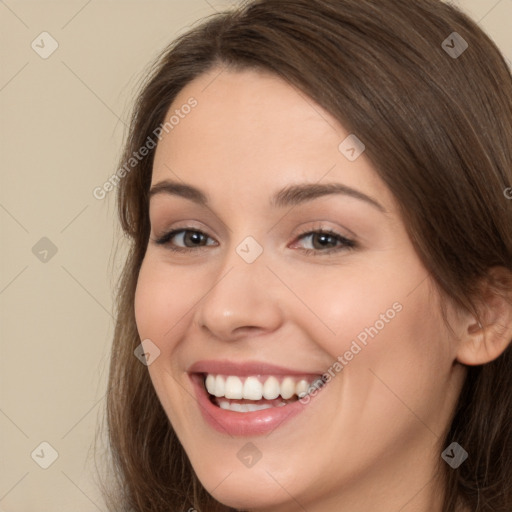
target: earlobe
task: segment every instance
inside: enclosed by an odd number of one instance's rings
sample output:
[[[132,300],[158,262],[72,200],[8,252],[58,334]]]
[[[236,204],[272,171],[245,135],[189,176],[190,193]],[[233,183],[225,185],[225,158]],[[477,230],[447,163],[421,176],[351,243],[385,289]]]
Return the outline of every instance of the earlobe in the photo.
[[[512,288],[511,281],[512,273],[503,267],[494,267],[489,274],[489,278],[485,284],[478,301],[482,324],[472,315],[469,316],[464,331],[464,335],[460,338],[456,358],[460,363],[468,365],[482,365],[497,359],[512,343]]]

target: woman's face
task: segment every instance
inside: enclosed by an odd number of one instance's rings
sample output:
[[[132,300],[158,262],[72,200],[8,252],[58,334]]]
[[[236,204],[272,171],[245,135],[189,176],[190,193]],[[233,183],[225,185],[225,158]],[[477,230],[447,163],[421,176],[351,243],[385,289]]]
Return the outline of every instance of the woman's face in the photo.
[[[201,482],[222,504],[254,510],[335,510],[343,502],[350,511],[369,510],[423,510],[418,504],[431,503],[429,488],[442,448],[438,444],[451,415],[464,376],[460,366],[454,365],[455,349],[439,314],[439,302],[430,278],[414,250],[390,192],[376,174],[360,145],[335,119],[313,101],[277,77],[253,71],[238,72],[215,69],[197,78],[180,92],[165,118],[174,115],[155,152],[150,205],[151,235],[136,289],[135,310],[139,334],[150,357],[148,368],[154,388]],[[319,391],[308,385],[323,375],[325,384]],[[308,389],[314,392],[299,401],[296,394]],[[162,240],[172,230],[175,234]]]

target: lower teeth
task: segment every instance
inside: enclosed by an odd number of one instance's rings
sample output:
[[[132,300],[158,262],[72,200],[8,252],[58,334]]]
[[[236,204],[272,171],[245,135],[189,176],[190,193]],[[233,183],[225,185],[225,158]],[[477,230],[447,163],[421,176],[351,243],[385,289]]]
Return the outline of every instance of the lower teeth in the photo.
[[[222,409],[241,413],[258,411],[271,408],[278,407],[282,407],[287,405],[291,400],[283,401],[279,401],[273,400],[272,403],[254,403],[246,402],[242,403],[235,401],[231,401],[224,399],[218,398],[214,398],[213,402]]]
[[[238,412],[250,412],[262,410],[272,408],[272,406],[268,404],[244,404],[234,403],[230,404],[229,402],[225,401],[221,401],[219,405],[220,408],[223,409]],[[281,406],[287,405],[282,403]]]

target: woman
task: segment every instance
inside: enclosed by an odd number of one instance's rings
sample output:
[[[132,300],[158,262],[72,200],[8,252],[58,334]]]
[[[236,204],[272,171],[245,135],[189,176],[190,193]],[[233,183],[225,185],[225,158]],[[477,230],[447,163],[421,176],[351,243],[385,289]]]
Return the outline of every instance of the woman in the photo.
[[[512,511],[511,383],[512,297],[512,202],[508,199],[512,178],[512,82],[510,72],[498,49],[474,22],[452,6],[432,0],[258,0],[234,12],[215,15],[179,38],[163,53],[139,96],[121,167],[118,196],[121,227],[132,242],[121,281],[108,393],[108,428],[119,493],[108,483],[111,510],[164,511],[434,511]]]

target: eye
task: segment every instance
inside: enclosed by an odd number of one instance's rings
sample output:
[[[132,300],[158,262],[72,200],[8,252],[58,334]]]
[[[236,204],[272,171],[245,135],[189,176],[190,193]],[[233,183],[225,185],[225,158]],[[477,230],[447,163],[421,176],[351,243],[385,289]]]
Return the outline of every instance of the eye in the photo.
[[[334,231],[330,230],[318,229],[320,230],[309,231],[299,236],[297,240],[310,240],[312,248],[305,248],[301,249],[306,255],[312,255],[329,254],[333,252],[338,252],[342,250],[351,250],[357,247],[357,245],[355,241],[349,239]]]
[[[320,229],[306,232],[298,236],[297,240],[305,240],[309,239],[313,248],[298,248],[307,255],[323,255],[344,250],[351,250],[357,247],[357,243],[332,230]],[[187,228],[179,228],[166,233],[154,241],[156,244],[166,246],[170,251],[186,253],[210,245],[216,245],[216,243],[207,243],[211,238],[200,230]]]
[[[161,237],[155,240],[155,244],[167,246],[170,250],[178,252],[186,252],[208,245],[213,245],[211,244],[203,244],[209,238],[206,234],[199,230],[193,229],[180,228],[171,231],[165,234]],[[170,242],[174,239],[179,243],[186,245],[184,246],[176,245]]]

